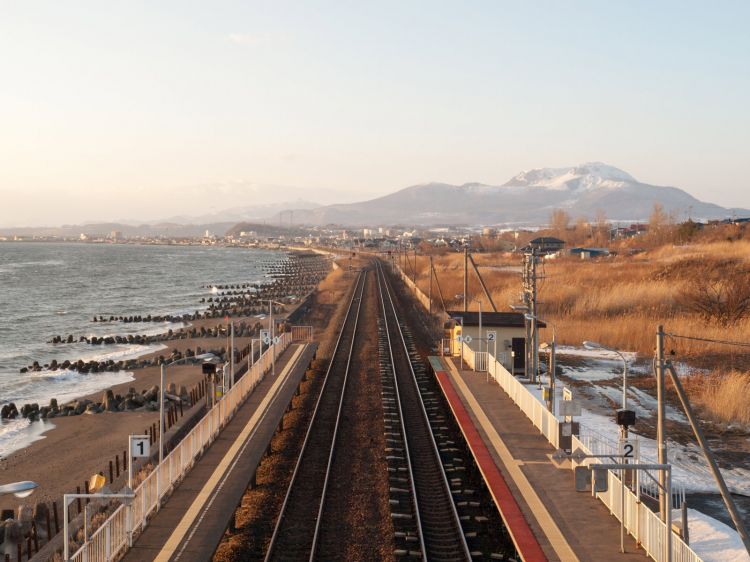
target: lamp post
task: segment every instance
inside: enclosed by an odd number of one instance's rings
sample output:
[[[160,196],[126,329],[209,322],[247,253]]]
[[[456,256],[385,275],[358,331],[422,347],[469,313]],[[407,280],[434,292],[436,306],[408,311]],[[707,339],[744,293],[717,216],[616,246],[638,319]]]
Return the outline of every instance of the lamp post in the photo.
[[[584,341],[583,344],[586,349],[593,350],[602,350],[612,352],[618,355],[623,363],[622,405],[623,418],[618,417],[618,424],[620,424],[620,433],[623,446],[628,437],[628,424],[630,421],[625,416],[627,412],[627,362],[624,356],[619,350],[605,346],[599,343],[590,341]],[[621,488],[621,552],[625,553],[624,538],[625,533],[624,526],[624,506],[625,484],[626,470],[620,470]],[[671,540],[671,523],[668,518],[667,523],[668,546],[667,547],[667,560],[671,560],[671,547],[669,544]],[[666,495],[668,506],[671,501],[671,493],[667,493]],[[623,466],[627,466],[627,459],[623,459]],[[667,511],[671,512],[671,505]],[[660,496],[663,491],[660,487]],[[635,484],[638,489],[640,484]]]
[[[600,350],[612,352],[618,355],[623,364],[622,395],[622,410],[627,411],[627,377],[628,371],[627,362],[623,354],[619,350],[605,346],[599,343],[591,341],[584,341],[583,346],[589,350]],[[628,429],[626,425],[621,425],[621,436],[626,440],[628,436]]]

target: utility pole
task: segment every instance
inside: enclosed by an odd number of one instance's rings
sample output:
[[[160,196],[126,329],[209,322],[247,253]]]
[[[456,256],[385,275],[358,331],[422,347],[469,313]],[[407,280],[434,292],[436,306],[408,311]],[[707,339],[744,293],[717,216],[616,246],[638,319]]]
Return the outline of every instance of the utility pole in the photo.
[[[433,277],[432,273],[433,265],[433,258],[431,254],[429,257],[429,290],[428,294],[429,306],[429,317],[432,318],[432,281]]]
[[[530,251],[524,254],[524,267],[523,271],[524,277],[524,302],[529,316],[525,319],[526,333],[526,375],[532,383],[536,382],[539,367],[538,348],[539,344],[538,339],[538,322],[536,272],[537,258],[536,249],[532,248]]]
[[[665,429],[664,425],[665,419],[665,366],[664,333],[663,326],[659,325],[657,331],[657,340],[656,344],[657,352],[656,372],[657,384],[657,462],[660,464],[667,464],[667,452],[665,440]],[[667,514],[667,510],[671,508],[671,498],[665,496],[666,478],[664,471],[659,471],[659,499],[660,517],[662,521],[666,521]]]
[[[417,272],[416,274],[417,260],[417,249],[415,244],[414,251],[414,259],[413,278],[413,282],[416,289],[416,278]]]
[[[524,365],[524,374],[527,379],[531,379],[530,370],[530,345],[529,343],[531,338],[530,325],[530,319],[524,314],[525,334],[525,347],[524,352],[525,356]],[[530,314],[530,307],[528,286],[529,258],[527,252],[524,255],[522,274],[523,289],[522,294],[523,303],[525,307],[526,313]]]
[[[466,312],[468,311],[468,247],[465,246],[464,251],[464,279],[463,302],[463,311]]]

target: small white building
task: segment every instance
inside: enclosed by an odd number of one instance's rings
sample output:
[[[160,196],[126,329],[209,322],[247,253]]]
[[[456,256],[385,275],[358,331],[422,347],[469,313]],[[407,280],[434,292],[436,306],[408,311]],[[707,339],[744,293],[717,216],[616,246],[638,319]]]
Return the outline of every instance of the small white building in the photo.
[[[444,338],[450,340],[451,355],[459,355],[460,344],[456,338],[460,335],[464,337],[468,336],[472,339],[467,345],[474,351],[488,351],[496,357],[508,371],[514,374],[523,373],[525,368],[525,348],[526,342],[525,321],[524,314],[517,312],[483,312],[481,316],[482,329],[480,333],[480,316],[478,311],[446,311],[450,318],[444,325]],[[495,332],[495,342],[488,342],[488,332]],[[537,325],[541,328],[546,327],[546,323],[540,321]]]

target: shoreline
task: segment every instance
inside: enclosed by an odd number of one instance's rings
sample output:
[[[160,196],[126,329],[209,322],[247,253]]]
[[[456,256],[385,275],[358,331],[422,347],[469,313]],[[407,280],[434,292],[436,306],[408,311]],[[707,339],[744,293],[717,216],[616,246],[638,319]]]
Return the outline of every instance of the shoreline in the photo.
[[[1,481],[32,480],[40,483],[40,488],[30,499],[30,503],[59,501],[63,493],[74,491],[94,474],[101,471],[108,475],[108,463],[127,449],[127,435],[142,433],[144,429],[158,422],[159,412],[142,407],[134,410],[95,413],[87,412],[73,416],[52,417],[43,422],[32,422],[41,430],[21,446],[0,460]],[[227,325],[223,317],[212,317],[189,320],[181,330],[189,335],[180,337],[178,331],[173,332],[178,339],[164,339],[162,347],[139,356],[138,361],[158,361],[161,355],[167,363],[174,352],[183,357],[186,351],[196,352],[223,351],[228,345],[228,338],[224,336],[190,337],[191,330],[214,330]],[[106,386],[92,392],[83,392],[74,400],[101,403],[108,392],[125,397],[132,388],[138,393],[160,386],[160,365],[154,364],[140,368],[120,370],[120,374],[128,373],[129,380]],[[169,367],[166,374],[166,386],[186,387],[188,392],[204,379],[200,365],[183,364]],[[257,340],[256,327],[268,328],[269,320],[267,315],[252,314],[232,316],[231,321],[237,326],[244,322],[246,327],[245,335],[235,337],[235,350],[242,350],[253,339]],[[306,295],[317,290],[322,281],[332,273],[331,266],[320,262],[312,268],[318,267],[323,272],[311,289],[276,312],[275,319],[282,319],[307,302]],[[269,277],[268,290],[278,293],[272,298],[282,298],[287,281]],[[25,502],[10,496],[0,496],[0,509],[12,509]],[[292,282],[300,276],[310,284],[311,279],[303,269],[289,277]],[[103,373],[89,373],[83,376],[96,377]],[[97,451],[94,456],[83,451]],[[106,353],[104,347],[95,349]],[[220,311],[228,305],[222,304]]]

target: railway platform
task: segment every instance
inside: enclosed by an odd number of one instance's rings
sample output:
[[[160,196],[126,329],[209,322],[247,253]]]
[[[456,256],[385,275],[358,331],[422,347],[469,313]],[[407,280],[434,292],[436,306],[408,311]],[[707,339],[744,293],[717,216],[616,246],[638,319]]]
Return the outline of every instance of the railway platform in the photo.
[[[602,503],[593,500],[588,493],[575,492],[574,474],[568,465],[558,466],[550,460],[554,449],[500,387],[483,373],[460,369],[451,357],[431,357],[430,360],[444,395],[481,471],[486,483],[524,561],[549,560],[613,561],[643,559],[645,552],[637,548],[632,537],[626,536],[626,553],[620,553],[620,525]]]
[[[123,559],[132,562],[181,560],[185,562],[210,560],[272,438],[279,423],[317,349],[317,343],[292,345],[277,361],[275,378],[269,373],[247,399],[216,440],[200,459],[153,518]]]

